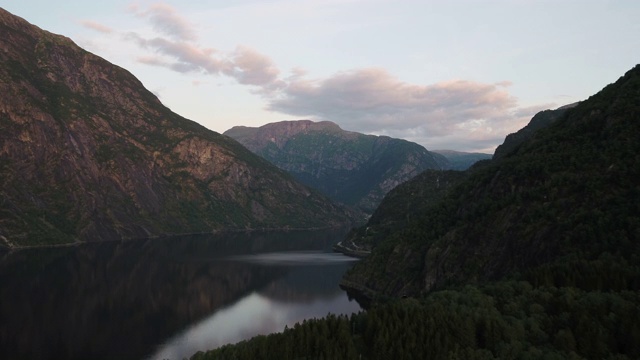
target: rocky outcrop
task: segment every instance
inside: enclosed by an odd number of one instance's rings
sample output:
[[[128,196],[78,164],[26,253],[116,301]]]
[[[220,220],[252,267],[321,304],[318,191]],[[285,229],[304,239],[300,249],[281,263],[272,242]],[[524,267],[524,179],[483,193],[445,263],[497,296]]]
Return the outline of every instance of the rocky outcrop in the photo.
[[[271,123],[258,128],[242,127],[235,127],[223,133],[240,142],[252,151],[291,174],[297,179],[338,201],[357,208],[367,214],[371,214],[385,195],[393,188],[427,169],[441,169],[447,166],[447,161],[444,157],[430,152],[420,145],[403,140],[382,136],[367,135],[343,130],[336,124],[328,121],[314,122],[306,120]]]
[[[146,237],[170,233],[208,232],[228,228],[304,228],[332,226],[349,222],[352,214],[247,150],[235,141],[207,129],[170,111],[130,73],[76,46],[70,39],[42,30],[0,8],[0,172],[0,241],[10,246]]]

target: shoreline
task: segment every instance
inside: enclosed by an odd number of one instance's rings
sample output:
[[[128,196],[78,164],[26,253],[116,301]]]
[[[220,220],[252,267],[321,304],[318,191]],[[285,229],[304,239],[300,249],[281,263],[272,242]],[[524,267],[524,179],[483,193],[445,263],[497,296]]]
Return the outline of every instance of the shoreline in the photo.
[[[363,250],[354,248],[343,244],[343,241],[339,242],[332,247],[333,251],[345,254],[345,255],[361,259],[366,257],[372,252],[369,250]]]
[[[4,244],[0,244],[0,252],[5,252],[9,253],[14,251],[38,249],[74,247],[87,244],[106,243],[118,242],[141,241],[159,239],[165,239],[175,237],[206,235],[217,235],[229,233],[277,232],[314,231],[330,230],[335,229],[346,228],[350,225],[343,225],[341,226],[313,227],[309,228],[294,228],[290,227],[270,228],[243,228],[221,229],[204,232],[178,233],[169,233],[146,237],[136,238],[125,238],[104,240],[92,241],[79,241],[67,243],[53,244],[28,245],[8,246]]]

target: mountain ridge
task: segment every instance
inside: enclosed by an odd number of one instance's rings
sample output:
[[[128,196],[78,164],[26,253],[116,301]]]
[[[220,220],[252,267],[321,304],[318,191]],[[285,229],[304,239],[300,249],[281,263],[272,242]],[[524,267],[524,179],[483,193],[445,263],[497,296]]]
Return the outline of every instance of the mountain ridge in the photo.
[[[358,209],[367,214],[371,214],[384,195],[394,187],[428,169],[440,169],[446,166],[447,160],[440,155],[430,152],[420,145],[405,140],[382,136],[367,135],[343,130],[336,124],[329,121],[315,122],[308,120],[274,122],[257,128],[237,127],[228,130],[223,134],[236,139],[249,149],[292,175],[303,183],[320,191],[333,199]]]
[[[237,142],[210,130],[169,110],[129,72],[76,46],[70,39],[42,30],[0,8],[0,89],[4,96],[0,100],[0,204],[0,242],[10,247],[16,246],[146,237],[166,234],[210,232],[224,229],[333,227],[349,223],[355,217],[351,211],[332,203],[319,193],[296,182],[292,177],[246,149]]]
[[[450,150],[442,149],[444,150],[432,150],[433,153],[439,154],[445,157],[448,161],[450,165],[448,166],[447,170],[454,170],[463,171],[467,169],[477,162],[483,160],[490,159],[493,155],[484,153],[476,152],[466,152],[462,151]]]
[[[418,295],[457,284],[476,284],[520,275],[535,284],[545,283],[558,287],[576,280],[567,279],[568,269],[610,266],[614,264],[634,264],[640,254],[637,241],[640,234],[640,193],[634,179],[640,178],[638,157],[640,140],[637,119],[640,114],[640,64],[629,71],[617,81],[564,113],[547,126],[540,127],[503,157],[486,162],[476,167],[439,202],[419,215],[403,229],[387,235],[366,259],[356,265],[343,281],[344,286],[371,297],[384,296]],[[634,273],[613,275],[608,273],[602,276],[621,276],[633,283]],[[622,271],[611,267],[608,272]]]
[[[493,157],[496,158],[500,158],[513,151],[522,143],[534,135],[534,133],[540,129],[547,127],[557,120],[568,110],[578,105],[579,102],[565,105],[553,110],[549,109],[540,112],[534,115],[534,116],[526,126],[514,133],[507,135],[503,143],[496,148]]]

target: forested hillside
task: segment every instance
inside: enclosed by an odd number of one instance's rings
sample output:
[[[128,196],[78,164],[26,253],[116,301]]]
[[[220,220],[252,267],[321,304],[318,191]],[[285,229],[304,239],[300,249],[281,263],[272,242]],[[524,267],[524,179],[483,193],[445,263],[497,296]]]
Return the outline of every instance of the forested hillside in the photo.
[[[537,113],[525,127],[512,134],[507,135],[503,144],[497,147],[492,158],[499,158],[513,151],[521,144],[533,136],[537,131],[550,125],[558,119],[569,109],[575,107],[577,103],[564,106],[554,110],[545,110]]]
[[[237,140],[249,149],[292,175],[298,180],[339,202],[353,207],[368,215],[372,213],[386,194],[396,186],[412,178],[427,169],[441,169],[449,167],[447,159],[443,156],[429,151],[419,144],[386,136],[377,136],[342,130],[337,124],[327,121],[315,122],[307,120],[274,122],[257,128],[237,126],[223,133]]]
[[[379,305],[351,317],[330,315],[322,319],[308,320],[280,333],[257,337],[250,340],[193,356],[192,360],[221,359],[454,359],[635,359],[640,356],[640,311],[637,305],[640,301],[638,291],[609,292],[586,291],[571,287],[532,287],[528,282],[499,282],[477,288],[470,286],[454,290],[438,291],[423,299],[402,299]]]
[[[636,66],[613,84],[563,114],[547,127],[539,129],[504,156],[478,166],[436,203],[413,217],[402,230],[391,232],[381,240],[369,257],[357,264],[345,278],[344,286],[374,301],[369,311],[350,317],[333,317],[305,322],[285,331],[194,356],[199,359],[249,358],[402,359],[499,359],[512,358],[535,359],[635,359],[640,357],[640,188],[640,66]],[[407,213],[399,203],[397,211]]]
[[[432,152],[439,154],[443,156],[448,160],[449,164],[446,169],[463,171],[466,170],[479,161],[493,158],[491,154],[472,152],[465,152],[450,150],[433,150]]]
[[[598,261],[605,254],[612,254],[621,262],[638,263],[640,226],[640,188],[637,181],[640,177],[640,66],[636,66],[615,83],[571,109],[549,126],[540,130],[509,154],[475,170],[439,203],[424,213],[403,230],[387,237],[370,257],[356,266],[345,281],[378,293],[395,296],[405,294],[418,294],[440,288],[448,284],[476,283],[503,278],[515,273],[530,273],[542,265],[555,269],[553,263],[562,268],[570,263]]]
[[[466,172],[450,170],[426,170],[414,178],[399,185],[387,194],[380,205],[369,219],[366,224],[351,231],[347,236],[335,249],[352,254],[358,254],[367,253],[381,241],[392,234],[400,231],[426,211],[437,204],[447,193],[451,189],[466,177]]]

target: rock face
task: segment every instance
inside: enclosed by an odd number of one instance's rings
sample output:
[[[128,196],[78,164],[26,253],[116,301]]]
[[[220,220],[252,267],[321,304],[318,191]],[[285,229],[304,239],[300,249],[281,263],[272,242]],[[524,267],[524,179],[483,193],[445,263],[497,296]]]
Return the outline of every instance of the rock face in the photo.
[[[441,156],[430,152],[420,145],[403,140],[382,136],[367,135],[342,130],[337,124],[328,121],[314,122],[306,120],[271,123],[258,128],[242,127],[235,127],[223,133],[241,142],[249,149],[292,175],[297,179],[338,201],[355,207],[368,214],[373,212],[386,193],[398,185],[427,169],[441,169],[448,166],[447,160]]]
[[[225,228],[306,228],[331,226],[348,222],[352,214],[247,150],[235,141],[209,130],[170,111],[130,73],[76,46],[70,39],[46,32],[0,8],[0,209],[0,243],[10,246],[145,237],[171,233],[207,232]]]
[[[640,64],[615,82],[575,107],[566,110],[549,125],[530,134],[517,147],[500,157],[472,167],[466,177],[451,188],[440,200],[416,213],[405,208],[402,202],[394,206],[385,206],[388,217],[379,219],[380,224],[399,218],[412,218],[401,228],[383,235],[370,255],[354,267],[343,280],[343,285],[370,296],[380,295],[393,296],[421,294],[445,287],[504,279],[521,279],[535,283],[551,284],[558,287],[588,281],[590,274],[601,274],[601,282],[622,284],[620,288],[637,290],[639,282],[640,234],[640,157]],[[423,187],[433,185],[433,179],[427,179]],[[364,236],[373,237],[377,235],[367,233],[365,228]],[[588,285],[598,290],[598,283]]]

